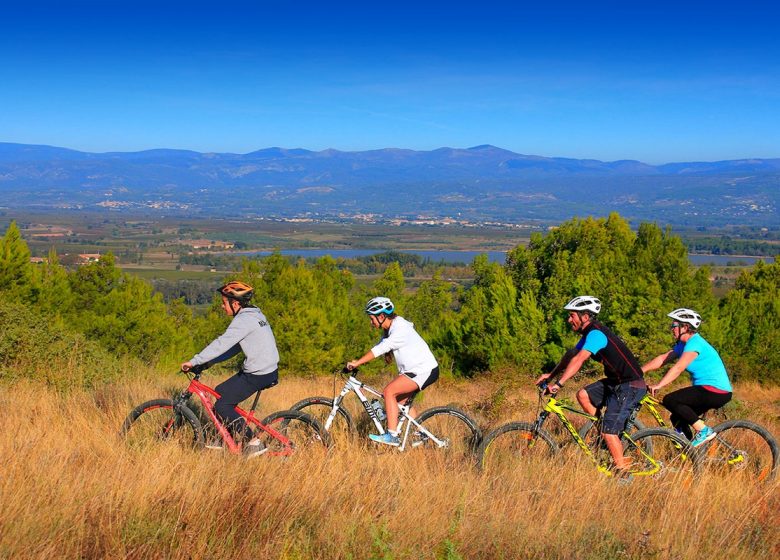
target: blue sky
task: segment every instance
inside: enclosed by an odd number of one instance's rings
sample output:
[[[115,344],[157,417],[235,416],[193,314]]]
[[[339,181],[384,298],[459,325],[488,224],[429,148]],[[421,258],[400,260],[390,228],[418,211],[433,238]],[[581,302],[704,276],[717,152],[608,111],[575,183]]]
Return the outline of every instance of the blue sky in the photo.
[[[243,153],[270,146],[291,148],[361,150],[391,147],[425,149],[493,144],[519,153],[607,160],[637,159],[650,163],[780,156],[780,44],[777,13],[770,2],[715,3],[696,1],[553,2],[548,5],[485,1],[466,4],[447,2],[293,2],[286,0],[84,2],[50,3],[27,0],[22,7],[4,7],[0,23],[0,141],[62,146],[87,151],[132,151],[159,147]]]

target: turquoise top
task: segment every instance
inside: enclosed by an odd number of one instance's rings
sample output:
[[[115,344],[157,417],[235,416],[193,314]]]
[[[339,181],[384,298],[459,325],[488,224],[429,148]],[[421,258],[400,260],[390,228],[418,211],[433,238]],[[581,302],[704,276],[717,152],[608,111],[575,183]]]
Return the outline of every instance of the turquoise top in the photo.
[[[725,391],[732,392],[732,387],[724,364],[717,351],[700,335],[696,333],[686,342],[679,341],[672,350],[679,358],[685,352],[694,352],[699,355],[688,365],[687,369],[690,374],[693,386],[707,385]]]

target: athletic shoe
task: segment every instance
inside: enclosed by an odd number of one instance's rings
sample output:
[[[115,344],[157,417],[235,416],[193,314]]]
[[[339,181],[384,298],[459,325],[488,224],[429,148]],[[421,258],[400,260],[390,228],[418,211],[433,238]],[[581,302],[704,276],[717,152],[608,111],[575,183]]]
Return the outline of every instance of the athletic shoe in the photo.
[[[246,458],[253,458],[261,455],[267,452],[268,448],[259,440],[253,439],[243,449],[243,453]]]
[[[697,432],[693,439],[691,441],[691,446],[695,448],[711,440],[716,437],[717,433],[708,426],[705,426],[701,431]]]
[[[389,432],[384,433],[379,435],[374,434],[370,434],[369,437],[372,441],[392,446],[400,446],[400,441],[399,437],[394,435]]]

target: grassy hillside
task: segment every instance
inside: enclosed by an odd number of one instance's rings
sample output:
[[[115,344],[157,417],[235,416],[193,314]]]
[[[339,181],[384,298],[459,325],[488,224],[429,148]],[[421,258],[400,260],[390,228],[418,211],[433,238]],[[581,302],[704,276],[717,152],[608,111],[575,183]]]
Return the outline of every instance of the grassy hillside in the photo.
[[[402,454],[353,441],[322,455],[298,456],[287,462],[264,457],[250,461],[216,452],[192,452],[158,446],[144,452],[128,449],[115,434],[131,406],[183,386],[184,378],[151,374],[146,379],[108,385],[95,391],[62,393],[28,382],[5,385],[0,392],[0,455],[3,459],[0,495],[0,558],[382,558],[732,558],[776,558],[780,548],[780,488],[776,482],[771,486],[756,486],[708,475],[688,489],[643,480],[624,487],[602,476],[575,454],[565,455],[547,465],[518,471],[508,480],[479,474],[468,462],[449,462],[439,454],[418,451]],[[425,393],[422,408],[453,402],[464,404],[486,427],[511,419],[530,419],[535,413],[536,398],[530,387],[499,387],[488,379],[473,384],[443,380]],[[780,389],[746,384],[736,386],[737,410],[780,434]],[[331,378],[287,379],[263,396],[262,413],[285,408],[305,396],[333,393]]]

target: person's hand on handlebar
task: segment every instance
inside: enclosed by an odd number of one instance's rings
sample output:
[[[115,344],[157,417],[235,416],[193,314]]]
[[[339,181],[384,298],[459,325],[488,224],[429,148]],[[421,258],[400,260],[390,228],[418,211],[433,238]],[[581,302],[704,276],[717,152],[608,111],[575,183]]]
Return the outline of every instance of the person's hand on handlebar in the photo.
[[[189,361],[186,362],[181,364],[181,371],[183,372],[187,372],[191,370],[193,366],[193,364]]]
[[[660,389],[661,388],[657,385],[649,385],[648,387],[648,391],[652,397],[656,398],[656,394]]]
[[[540,387],[550,378],[552,374],[550,373],[549,373],[541,375],[535,382],[535,385],[539,387]]]
[[[553,382],[555,383],[547,383],[544,387],[544,394],[554,395],[557,394],[561,387],[561,385],[557,382]]]
[[[358,360],[353,360],[348,362],[347,361],[346,368],[348,371],[351,371],[358,368],[360,364],[359,365]]]

